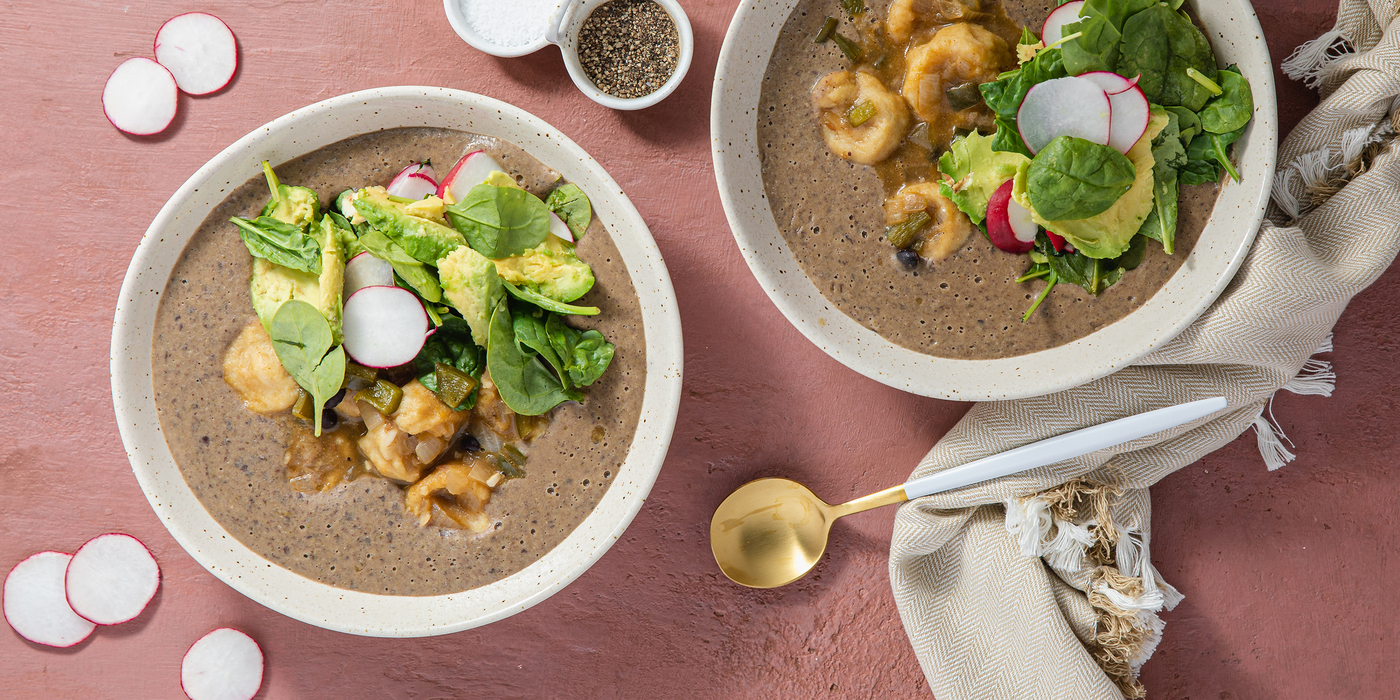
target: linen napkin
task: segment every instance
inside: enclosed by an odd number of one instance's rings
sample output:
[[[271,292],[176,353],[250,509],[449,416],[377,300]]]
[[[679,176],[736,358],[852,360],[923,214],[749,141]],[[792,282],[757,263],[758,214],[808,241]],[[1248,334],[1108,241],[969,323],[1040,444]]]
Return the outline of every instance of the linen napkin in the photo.
[[[1342,0],[1336,29],[1300,48],[1284,65],[1289,74],[1319,88],[1325,99],[1282,144],[1269,216],[1237,276],[1209,311],[1168,344],[1131,367],[1085,386],[1042,397],[976,405],[919,464],[915,478],[1071,430],[1174,404],[1223,395],[1231,408],[1196,424],[1050,467],[907,503],[898,513],[891,546],[890,577],[900,615],[934,695],[938,700],[1145,697],[1136,673],[1153,652],[1165,628],[1159,612],[1171,609],[1182,597],[1152,567],[1149,486],[1254,428],[1270,470],[1293,459],[1267,418],[1268,402],[1278,389],[1330,396],[1333,377],[1328,364],[1312,355],[1330,350],[1330,331],[1350,300],[1384,273],[1400,250],[1400,157],[1391,146],[1400,84],[1400,0]]]

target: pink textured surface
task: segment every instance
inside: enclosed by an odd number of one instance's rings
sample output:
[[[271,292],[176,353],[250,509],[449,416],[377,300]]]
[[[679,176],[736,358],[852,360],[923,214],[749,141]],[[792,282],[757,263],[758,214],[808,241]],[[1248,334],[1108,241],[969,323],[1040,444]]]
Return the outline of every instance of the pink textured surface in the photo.
[[[261,698],[650,697],[926,697],[927,689],[898,620],[887,583],[886,551],[893,510],[857,516],[838,525],[829,558],[813,576],[785,589],[759,593],[728,584],[712,563],[706,540],[709,512],[733,487],[755,476],[790,474],[833,501],[896,484],[968,407],[900,394],[847,371],[798,335],[769,303],[742,262],[724,221],[710,168],[707,115],[714,61],[737,0],[688,0],[698,42],[694,66],[681,91],[657,108],[632,115],[607,111],[575,92],[556,50],[504,61],[474,52],[451,33],[439,2],[309,2],[302,0],[56,4],[8,2],[0,16],[0,121],[2,125],[0,299],[0,569],[44,548],[72,551],[90,536],[118,529],[149,543],[165,571],[163,588],[144,616],[66,651],[48,650],[0,630],[0,697],[179,698],[179,662],[188,645],[215,626],[236,626],[262,642],[269,664]],[[291,622],[243,598],[192,562],[157,522],[129,471],[111,411],[107,368],[110,321],[127,260],[163,201],[203,162],[250,129],[297,107],[347,91],[396,84],[438,85],[472,90],[512,102],[552,122],[607,166],[650,224],[675,278],[686,335],[686,390],[668,464],[632,528],[595,567],[554,598],[504,622],[456,635],[422,640],[373,640],[346,636]],[[1333,398],[1281,396],[1275,414],[1298,446],[1299,460],[1277,473],[1266,473],[1249,435],[1155,487],[1154,557],[1163,573],[1187,594],[1144,678],[1159,698],[1388,697],[1397,685],[1396,624],[1388,603],[1396,569],[1397,474],[1388,467],[1397,447],[1400,275],[1389,274],[1357,301],[1336,330],[1338,394]],[[98,99],[107,74],[125,57],[149,55],[154,31],[169,17],[196,8],[226,19],[241,41],[241,70],[231,87],[209,98],[183,98],[170,132],[154,139],[125,138],[103,119]],[[1335,0],[1265,0],[1257,2],[1276,61],[1330,25]],[[1286,130],[1316,102],[1311,93],[1285,80],[1279,87]]]

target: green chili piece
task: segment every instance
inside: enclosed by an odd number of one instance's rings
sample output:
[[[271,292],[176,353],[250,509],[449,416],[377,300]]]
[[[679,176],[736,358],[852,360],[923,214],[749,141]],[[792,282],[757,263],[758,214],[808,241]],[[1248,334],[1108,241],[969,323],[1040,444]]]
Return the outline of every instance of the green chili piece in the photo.
[[[956,111],[966,110],[975,106],[983,101],[980,84],[970,82],[948,89],[945,93],[952,109]]]
[[[309,423],[314,420],[315,408],[316,408],[314,400],[311,394],[304,390],[299,388],[296,401],[292,408],[292,414],[299,419]]]
[[[403,390],[393,383],[385,380],[377,380],[373,386],[358,392],[355,396],[355,401],[365,401],[381,413],[387,415],[394,413],[398,409],[403,396]]]
[[[362,366],[355,363],[346,363],[346,380],[352,377],[371,383],[377,381],[378,377],[378,370]]]
[[[813,42],[817,44],[824,43],[832,38],[838,25],[838,20],[833,17],[827,17],[822,27],[814,37]]]
[[[871,101],[862,99],[855,102],[846,114],[847,121],[854,127],[858,127],[867,122],[877,114],[877,108]]]
[[[888,242],[900,249],[906,248],[913,243],[915,236],[930,223],[931,217],[925,212],[920,211],[910,216],[903,221],[886,229],[885,235]]]
[[[1201,85],[1214,96],[1219,96],[1223,94],[1223,90],[1219,84],[1194,68],[1186,68],[1187,75]]]
[[[516,415],[516,422],[517,430],[523,440],[529,443],[541,436],[548,425],[549,419],[545,416],[532,416]]]
[[[525,476],[523,468],[527,458],[513,445],[506,445],[494,461],[496,469],[507,479],[521,478]]]
[[[863,49],[855,42],[838,33],[834,33],[830,38],[838,47],[846,58],[853,63],[858,63],[864,55]]]
[[[887,53],[882,53],[872,62],[872,66],[876,69],[882,69],[885,65],[889,57]]]
[[[854,17],[864,13],[866,9],[864,0],[842,0],[842,6],[844,11],[849,15]]]
[[[448,406],[460,406],[479,385],[479,381],[467,374],[450,365],[440,362],[434,362],[434,370],[437,386],[437,396]]]

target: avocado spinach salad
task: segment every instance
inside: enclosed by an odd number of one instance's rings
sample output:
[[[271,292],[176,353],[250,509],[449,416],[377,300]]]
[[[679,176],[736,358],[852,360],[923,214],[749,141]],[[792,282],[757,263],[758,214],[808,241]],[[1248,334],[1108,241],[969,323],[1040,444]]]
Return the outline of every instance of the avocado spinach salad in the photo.
[[[543,199],[527,191],[488,154],[478,150],[464,156],[439,183],[429,163],[413,163],[388,185],[346,190],[325,210],[315,190],[281,183],[268,162],[261,164],[272,196],[256,218],[231,220],[253,260],[249,294],[259,321],[248,326],[225,354],[223,377],[251,409],[264,414],[292,413],[294,424],[285,461],[293,487],[306,492],[324,491],[363,474],[384,477],[405,487],[405,506],[422,523],[484,532],[490,524],[483,511],[493,489],[504,480],[523,477],[530,443],[548,427],[550,410],[567,401],[584,401],[584,389],[604,376],[615,350],[599,331],[575,328],[565,318],[598,315],[599,308],[574,303],[594,286],[593,269],[574,253],[594,218],[588,196],[574,184],[561,182]]]

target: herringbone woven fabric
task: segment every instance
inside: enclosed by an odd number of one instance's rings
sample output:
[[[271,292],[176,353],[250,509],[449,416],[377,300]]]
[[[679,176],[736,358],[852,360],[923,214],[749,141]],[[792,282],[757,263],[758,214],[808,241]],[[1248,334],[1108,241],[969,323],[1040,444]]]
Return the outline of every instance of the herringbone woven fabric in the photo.
[[[1180,599],[1150,565],[1150,485],[1238,437],[1252,425],[1260,429],[1261,448],[1272,434],[1261,414],[1277,389],[1323,394],[1313,353],[1330,348],[1330,331],[1349,301],[1383,274],[1400,250],[1400,155],[1377,146],[1395,134],[1387,118],[1400,95],[1400,0],[1342,0],[1337,31],[1347,43],[1312,68],[1327,99],[1283,142],[1273,208],[1241,270],[1215,305],[1183,334],[1137,364],[1084,387],[1033,399],[979,404],[925,457],[912,476],[918,477],[1071,430],[1174,404],[1220,395],[1229,398],[1229,410],[1197,424],[1069,462],[907,503],[898,513],[891,547],[890,575],[899,611],[934,696],[940,699],[1115,699],[1142,691],[1133,678],[1163,632],[1156,613]],[[1120,646],[1132,671],[1111,679],[1103,659],[1106,614],[1142,633]],[[1043,493],[1069,483],[1068,491],[1081,496],[1102,485],[1110,495],[1107,510],[1068,515],[1055,507],[1068,501]],[[1325,203],[1316,195],[1320,186],[1349,174],[1355,176]],[[1106,531],[1117,532],[1095,559],[1091,544]],[[1356,166],[1367,146],[1364,173]]]

